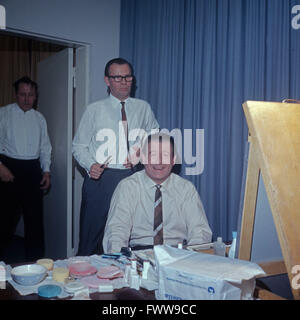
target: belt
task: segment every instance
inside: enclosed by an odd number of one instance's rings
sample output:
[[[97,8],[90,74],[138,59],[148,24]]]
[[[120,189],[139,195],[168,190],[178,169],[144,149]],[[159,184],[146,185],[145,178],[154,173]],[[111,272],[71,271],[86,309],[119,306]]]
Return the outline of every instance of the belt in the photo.
[[[5,155],[1,154],[0,156],[0,160],[15,161],[19,161],[30,162],[30,161],[34,162],[39,161],[39,158],[33,159],[20,159],[9,157]]]

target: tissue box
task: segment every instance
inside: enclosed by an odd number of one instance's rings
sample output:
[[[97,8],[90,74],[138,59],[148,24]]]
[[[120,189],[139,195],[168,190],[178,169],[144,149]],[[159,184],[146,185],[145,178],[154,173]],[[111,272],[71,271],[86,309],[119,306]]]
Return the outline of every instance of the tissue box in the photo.
[[[154,247],[155,258],[159,284],[159,288],[156,292],[156,298],[160,300],[232,300],[251,299],[255,288],[255,277],[266,273],[256,264],[251,262],[195,252],[175,248],[165,245]]]

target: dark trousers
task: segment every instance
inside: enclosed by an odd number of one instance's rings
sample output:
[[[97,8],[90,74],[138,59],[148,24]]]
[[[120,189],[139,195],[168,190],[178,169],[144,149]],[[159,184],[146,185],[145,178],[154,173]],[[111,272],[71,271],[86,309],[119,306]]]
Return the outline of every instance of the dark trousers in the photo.
[[[103,253],[102,242],[108,212],[112,195],[118,183],[123,179],[131,175],[134,171],[127,169],[123,170],[117,169],[110,169],[106,169],[98,180],[91,179],[87,176],[85,177],[82,189],[82,196],[80,220],[80,236],[79,247],[77,255],[84,256]]]
[[[11,171],[15,178],[13,182],[0,182],[0,194],[1,198],[0,211],[0,259],[12,238],[14,234],[17,223],[22,213],[24,222],[24,232],[25,254],[27,261],[33,261],[44,256],[44,237],[43,214],[43,192],[40,188],[40,184],[42,177],[42,173],[39,160],[19,160],[1,156],[2,163]]]

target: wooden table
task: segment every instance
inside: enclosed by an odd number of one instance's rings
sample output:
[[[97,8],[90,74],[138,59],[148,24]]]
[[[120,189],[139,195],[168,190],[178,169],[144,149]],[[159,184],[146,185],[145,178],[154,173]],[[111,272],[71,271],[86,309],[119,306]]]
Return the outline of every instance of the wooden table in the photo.
[[[90,298],[93,300],[155,300],[155,291],[149,291],[143,288],[139,290],[132,289],[127,287],[127,288],[116,289],[112,292],[108,293],[99,293],[101,292],[90,293]],[[44,298],[39,296],[38,294],[20,295],[7,280],[5,283],[5,289],[1,289],[0,285],[0,300],[49,300],[48,298]],[[73,296],[72,295],[61,299],[57,298],[57,300],[71,300]],[[19,266],[25,264],[25,263],[17,263],[10,266],[14,267]],[[35,262],[25,262],[27,265]]]
[[[154,291],[149,291],[142,288],[138,291],[130,288],[122,288],[120,289],[116,289],[110,293],[99,293],[101,292],[90,293],[90,298],[93,300],[155,300],[155,296]],[[37,294],[32,294],[23,296],[18,293],[9,282],[6,282],[6,289],[0,289],[0,300],[49,300],[49,299],[41,297]],[[73,297],[69,295],[69,297],[61,299],[56,300],[69,300]]]
[[[145,289],[141,288],[138,291],[130,288],[123,288],[119,289],[115,289],[112,293],[104,293],[96,292],[90,294],[90,298],[93,300],[155,300],[155,295],[154,291],[149,291]],[[24,296],[20,295],[13,287],[11,284],[6,281],[6,290],[0,289],[0,300],[49,300],[49,299],[38,296],[38,294],[32,294]],[[285,299],[273,293],[267,289],[261,286],[261,282],[257,281],[257,285],[254,294],[254,298],[264,300],[285,300]],[[266,273],[267,276],[275,274],[274,271],[274,265],[277,265],[276,274],[278,274],[278,265],[280,265],[280,269],[281,273],[285,273],[285,270],[283,266],[277,262],[275,263],[264,264],[260,265]],[[208,249],[206,250],[201,250],[198,252],[213,254],[213,249]],[[68,300],[72,299],[72,296],[69,297],[57,300]],[[229,249],[227,247],[227,255]]]
[[[113,293],[103,293],[97,292],[89,294],[92,300],[114,300],[112,301],[121,300],[155,300],[155,295],[154,291],[149,291],[142,288],[138,291],[130,288],[123,288],[119,289],[115,289]],[[6,282],[6,290],[0,289],[0,300],[49,300],[49,299],[41,297],[36,294],[32,294],[24,296],[20,295],[13,287],[10,283]],[[255,299],[268,300],[285,300],[285,299],[277,295],[262,287],[258,284],[255,289],[254,296]],[[69,300],[73,297],[69,295],[69,297],[57,300]]]

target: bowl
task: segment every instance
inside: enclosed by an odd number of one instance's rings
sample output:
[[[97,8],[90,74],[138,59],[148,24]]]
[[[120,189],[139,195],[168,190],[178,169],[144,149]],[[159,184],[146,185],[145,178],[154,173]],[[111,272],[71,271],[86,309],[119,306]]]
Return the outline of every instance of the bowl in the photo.
[[[29,264],[27,265],[23,265],[16,267],[14,267],[11,271],[11,275],[13,280],[17,283],[24,286],[30,286],[38,284],[40,282],[46,277],[47,273],[47,269],[43,266],[36,264]]]

